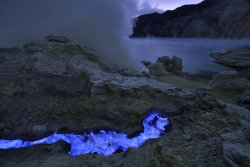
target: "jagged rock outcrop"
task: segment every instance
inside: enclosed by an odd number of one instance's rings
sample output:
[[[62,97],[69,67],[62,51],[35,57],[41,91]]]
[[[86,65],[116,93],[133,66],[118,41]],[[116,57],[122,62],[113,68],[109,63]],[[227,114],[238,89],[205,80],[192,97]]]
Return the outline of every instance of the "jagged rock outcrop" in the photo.
[[[64,37],[49,36],[42,40],[34,41],[25,45],[23,49],[1,49],[0,56],[0,80],[1,84],[0,89],[0,112],[1,120],[5,125],[5,133],[0,135],[33,135],[32,128],[35,125],[46,125],[48,132],[62,129],[81,130],[86,128],[107,126],[116,127],[121,130],[130,130],[129,127],[137,127],[133,125],[138,124],[136,117],[141,114],[148,108],[155,106],[163,107],[168,104],[170,108],[175,109],[174,101],[183,100],[188,94],[176,89],[176,87],[167,83],[159,82],[148,77],[141,76],[137,73],[127,74],[126,69],[115,70],[112,72],[108,69],[103,70],[103,66],[88,58],[89,49],[84,48]],[[114,124],[119,124],[112,126],[106,119],[106,115],[110,115],[107,119],[112,119]],[[118,121],[123,114],[128,115],[123,117],[126,121]],[[99,111],[105,112],[103,117],[99,114]],[[147,98],[155,99],[149,102]],[[138,114],[124,114],[128,112]],[[94,121],[100,119],[105,121]],[[123,125],[119,122],[126,122]],[[160,99],[166,99],[162,102]],[[131,104],[135,103],[136,107]]]
[[[173,56],[171,61],[170,57],[166,56],[162,56],[164,57],[160,57],[157,59],[157,63],[161,63],[164,67],[166,71],[171,72],[182,72],[183,67],[182,63],[182,59],[178,57],[174,56]]]
[[[221,53],[222,52],[215,53],[211,53],[213,54],[209,55],[215,59],[214,62],[227,66],[234,68],[238,70],[246,70],[250,68],[250,46],[246,46],[246,47],[234,49],[226,50],[228,51]]]
[[[148,72],[152,75],[159,76],[163,76],[168,74],[169,72],[178,73],[182,72],[183,67],[182,64],[182,59],[175,56],[172,57],[172,59],[168,56],[163,56],[158,58],[156,63],[154,64],[150,62],[144,61],[140,62],[150,71]]]
[[[131,37],[190,37],[213,38],[250,38],[250,0],[205,0],[199,4],[195,5],[186,5],[178,8],[172,11],[167,11],[161,14],[157,13],[148,14],[137,17],[134,21],[135,23]]]

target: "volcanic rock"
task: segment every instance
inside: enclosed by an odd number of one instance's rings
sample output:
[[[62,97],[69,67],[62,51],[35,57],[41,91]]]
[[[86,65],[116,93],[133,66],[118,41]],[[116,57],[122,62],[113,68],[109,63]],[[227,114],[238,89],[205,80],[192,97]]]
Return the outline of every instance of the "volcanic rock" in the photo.
[[[162,14],[156,13],[142,15],[134,19],[134,24],[133,33],[130,37],[190,37],[213,38],[250,38],[250,4],[249,0],[205,0],[199,4],[193,5],[185,5],[174,10],[170,10],[163,13]]]
[[[175,73],[182,72],[182,67],[183,69],[182,63],[182,59],[175,56],[174,55],[171,61],[171,58],[167,56],[163,56],[158,58],[156,63],[154,64],[150,62],[144,61],[140,62],[148,69],[149,69],[149,72],[151,75],[160,76],[168,75],[169,72],[173,72]]]
[[[172,61],[170,58],[171,57],[165,56],[161,57],[160,56],[157,60],[157,63],[161,63],[164,67],[166,71],[171,72],[182,72],[182,67],[183,69],[182,63],[182,59],[175,56],[172,57]]]
[[[26,134],[32,134],[33,129],[38,132],[53,131],[74,133],[78,134],[97,127],[102,128],[106,127],[120,131],[129,135],[135,134],[142,129],[141,122],[146,110],[153,107],[162,109],[168,116],[172,126],[161,138],[149,140],[139,148],[131,148],[124,152],[114,154],[107,157],[95,154],[89,154],[73,157],[67,154],[67,145],[39,145],[21,149],[0,150],[0,166],[15,166],[19,167],[26,166],[102,166],[193,166],[227,166],[227,160],[239,166],[245,164],[237,160],[242,158],[247,164],[248,160],[243,148],[249,146],[249,125],[250,119],[249,110],[241,107],[220,101],[201,90],[182,89],[167,82],[159,81],[150,76],[140,76],[130,74],[107,70],[100,66],[100,62],[92,62],[86,54],[85,48],[80,45],[62,37],[50,37],[43,40],[35,41],[25,45],[24,49],[0,49],[0,122],[4,122],[4,128],[10,129],[7,136],[3,134],[3,130],[0,131],[0,136],[16,139],[16,134],[21,137],[27,138]],[[235,78],[235,73],[220,76],[221,80],[229,81]],[[164,63],[167,63],[168,58],[164,58],[160,63],[163,69],[167,73]],[[228,139],[225,134],[234,134]],[[222,152],[233,149],[237,152]],[[237,137],[237,130],[243,132]],[[152,66],[151,62],[145,64]],[[174,61],[177,65],[179,61]],[[130,69],[125,71],[129,73]]]
[[[244,78],[237,78],[237,72],[233,71],[229,71],[227,72],[222,72],[218,74],[216,74],[210,82],[209,85],[214,88],[228,90],[245,91],[245,90],[250,88],[250,84],[248,80]]]
[[[214,58],[215,60],[214,62],[227,66],[232,67],[239,70],[245,70],[249,68],[250,68],[250,48],[249,46],[247,47],[239,48],[235,49],[231,49],[225,52],[221,53],[214,53],[210,55],[210,56]]]

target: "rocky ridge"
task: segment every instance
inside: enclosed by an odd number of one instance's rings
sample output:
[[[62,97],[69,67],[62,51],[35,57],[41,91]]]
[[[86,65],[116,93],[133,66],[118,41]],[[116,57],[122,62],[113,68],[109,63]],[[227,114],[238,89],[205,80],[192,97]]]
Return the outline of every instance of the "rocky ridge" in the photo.
[[[183,6],[171,11],[167,11],[161,14],[157,13],[142,15],[134,19],[135,25],[133,29],[133,33],[130,37],[183,37],[216,38],[250,38],[250,0],[205,0],[199,4],[193,5],[187,5]]]
[[[31,140],[57,131],[58,133],[66,131],[82,133],[83,130],[98,127],[111,127],[129,134],[135,133],[141,129],[141,119],[146,109],[153,107],[162,109],[168,115],[173,128],[161,138],[148,141],[139,149],[131,148],[122,153],[117,153],[107,157],[91,154],[74,157],[67,154],[68,147],[64,142],[51,145],[42,145],[16,150],[0,150],[0,166],[6,167],[25,166],[77,166],[211,166],[248,166],[250,157],[247,151],[249,147],[249,110],[238,106],[220,101],[206,93],[203,89],[192,89],[180,88],[166,81],[160,81],[152,74],[142,74],[138,72],[120,68],[115,68],[97,61],[97,57],[92,50],[75,43],[64,37],[49,36],[43,40],[35,41],[25,45],[23,49],[14,48],[10,49],[0,49],[0,102],[0,132],[1,138],[22,138]]]

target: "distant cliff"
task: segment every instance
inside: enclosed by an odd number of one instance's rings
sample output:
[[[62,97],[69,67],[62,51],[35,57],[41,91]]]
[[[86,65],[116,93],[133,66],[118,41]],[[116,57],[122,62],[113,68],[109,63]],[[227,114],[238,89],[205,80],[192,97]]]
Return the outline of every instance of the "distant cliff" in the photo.
[[[135,23],[131,37],[190,37],[213,38],[250,38],[250,0],[207,0],[195,5],[187,5],[183,6],[171,11],[167,11],[161,14],[157,13],[148,14],[140,16],[134,19]]]

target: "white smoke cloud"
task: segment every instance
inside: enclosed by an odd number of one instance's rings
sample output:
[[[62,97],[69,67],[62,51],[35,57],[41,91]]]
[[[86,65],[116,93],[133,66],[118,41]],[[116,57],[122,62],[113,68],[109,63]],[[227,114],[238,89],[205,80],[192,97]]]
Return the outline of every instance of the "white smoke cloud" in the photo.
[[[7,0],[5,1],[0,1],[0,47],[7,47],[20,46],[31,40],[44,38],[43,37],[51,34],[60,35],[65,35],[78,42],[95,49],[100,57],[105,59],[114,60],[119,63],[129,62],[128,55],[129,57],[129,52],[126,39],[132,32],[131,19],[135,16],[137,5],[137,0]]]
[[[145,12],[148,13],[148,11],[161,11],[172,10],[183,5],[188,4],[195,4],[199,3],[204,0],[138,0],[138,4],[140,9]]]
[[[152,3],[152,1],[143,0],[139,0],[138,3],[137,7],[138,11],[138,15],[152,13],[156,12],[161,13],[165,11],[160,9],[159,8],[160,5],[158,3],[154,4],[156,3]]]

